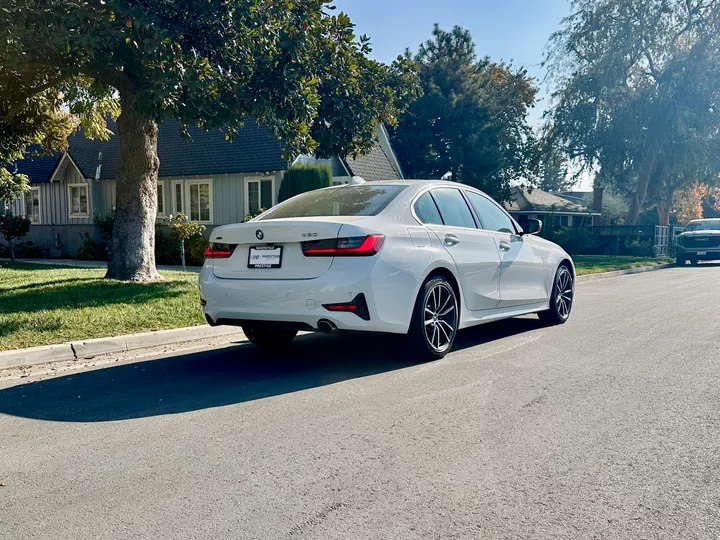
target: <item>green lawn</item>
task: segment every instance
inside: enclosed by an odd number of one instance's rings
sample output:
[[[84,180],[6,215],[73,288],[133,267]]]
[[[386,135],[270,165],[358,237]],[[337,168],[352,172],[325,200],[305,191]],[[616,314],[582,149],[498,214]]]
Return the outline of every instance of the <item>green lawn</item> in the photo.
[[[105,270],[71,268],[29,264],[0,262],[0,350],[5,350],[59,343],[74,340],[120,335],[137,332],[205,324],[199,304],[196,274],[177,272],[161,272],[167,281],[149,284],[125,283],[103,279]]]
[[[643,266],[650,266],[669,263],[672,259],[652,258],[643,258],[619,256],[574,256],[573,259],[575,263],[577,274],[581,275],[607,272],[632,268]]]

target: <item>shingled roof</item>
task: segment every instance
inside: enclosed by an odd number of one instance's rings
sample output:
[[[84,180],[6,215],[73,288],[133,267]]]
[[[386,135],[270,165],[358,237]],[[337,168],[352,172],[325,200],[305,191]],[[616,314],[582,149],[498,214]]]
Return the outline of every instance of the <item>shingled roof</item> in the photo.
[[[391,164],[390,160],[378,142],[376,143],[368,153],[362,156],[355,158],[348,158],[344,160],[346,166],[352,176],[358,176],[369,181],[384,181],[399,180],[402,178]]]
[[[232,142],[228,142],[221,130],[206,131],[195,127],[188,128],[192,139],[184,139],[180,133],[180,121],[166,120],[160,127],[158,137],[158,154],[160,161],[159,177],[164,177],[276,171],[287,169],[287,162],[282,156],[283,149],[281,141],[271,135],[266,125],[249,119]],[[70,156],[86,178],[94,178],[98,164],[102,163],[100,179],[117,179],[119,156],[118,136],[114,135],[107,141],[89,140],[80,131],[68,139]],[[28,157],[15,163],[18,171],[29,176],[31,183],[48,183],[63,154],[57,154],[52,156]],[[109,123],[108,128],[117,134],[117,124]]]
[[[511,194],[512,200],[504,205],[508,212],[539,213],[560,213],[569,214],[598,215],[600,214],[583,205],[571,201],[566,198],[535,188],[531,190],[518,186],[511,187]]]

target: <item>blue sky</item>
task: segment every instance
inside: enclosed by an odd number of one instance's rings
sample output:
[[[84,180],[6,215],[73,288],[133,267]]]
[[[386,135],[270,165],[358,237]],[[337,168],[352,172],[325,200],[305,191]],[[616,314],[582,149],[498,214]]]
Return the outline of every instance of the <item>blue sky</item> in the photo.
[[[468,29],[473,36],[479,56],[488,56],[494,60],[513,60],[514,64],[526,67],[532,76],[541,79],[546,74],[540,65],[547,40],[551,33],[559,28],[559,24],[563,17],[569,14],[569,0],[334,0],[337,10],[346,12],[356,25],[357,35],[368,34],[374,49],[373,56],[382,62],[390,62],[408,47],[415,51],[420,43],[429,38],[434,23],[438,23],[447,30],[456,24]],[[538,125],[547,101],[546,97],[533,109],[530,119],[533,125]],[[546,91],[543,87],[543,98]]]

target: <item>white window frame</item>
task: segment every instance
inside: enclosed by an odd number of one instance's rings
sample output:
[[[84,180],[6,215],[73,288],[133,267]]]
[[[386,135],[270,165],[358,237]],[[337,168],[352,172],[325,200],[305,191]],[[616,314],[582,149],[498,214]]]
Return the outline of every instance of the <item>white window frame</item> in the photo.
[[[162,193],[162,197],[163,211],[160,211],[159,207],[156,207],[156,212],[158,219],[166,215],[166,208],[165,181],[158,181],[157,184],[158,187],[161,188]],[[159,204],[159,197],[158,202]]]
[[[277,205],[276,180],[275,175],[271,176],[262,176],[244,177],[244,215],[246,216],[250,213],[249,204],[249,183],[254,182],[271,181],[272,190],[271,207]],[[261,198],[261,189],[259,189],[258,194]],[[261,208],[261,200],[258,202]]]
[[[179,212],[186,214],[185,207],[185,199],[184,182],[181,180],[176,180],[171,182],[171,207],[173,215]],[[177,204],[176,193],[178,184],[181,187],[180,192],[180,210],[177,209]]]
[[[78,218],[89,218],[91,210],[90,191],[88,183],[73,183],[67,185],[68,193],[68,206],[69,218],[75,219]],[[81,187],[85,188],[86,192],[87,208],[87,213],[72,213],[72,187]]]
[[[32,216],[24,216],[29,219],[30,219],[32,224],[41,224],[42,220],[42,212],[41,191],[39,186],[31,187],[29,191],[22,194],[21,199],[21,215],[25,215],[27,210],[26,197],[30,196],[34,198],[34,193],[37,192],[38,206],[38,220],[36,221],[32,219]]]
[[[209,185],[209,220],[197,220],[201,223],[206,224],[212,224],[214,219],[213,196],[213,183],[212,179],[195,179],[185,182],[186,186],[185,188],[186,192],[185,199],[187,201],[186,206],[184,202],[185,213],[191,220],[192,218],[191,186],[207,184]]]

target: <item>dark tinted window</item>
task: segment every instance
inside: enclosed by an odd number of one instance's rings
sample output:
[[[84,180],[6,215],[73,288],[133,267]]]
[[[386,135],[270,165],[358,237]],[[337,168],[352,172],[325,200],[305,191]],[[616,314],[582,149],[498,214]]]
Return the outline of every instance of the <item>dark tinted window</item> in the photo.
[[[414,206],[415,212],[420,221],[425,224],[435,224],[442,225],[443,223],[442,219],[436,205],[429,192],[425,192],[421,197],[419,197]]]
[[[458,189],[447,188],[445,189],[436,189],[432,191],[432,196],[437,204],[443,219],[445,225],[450,226],[472,228],[476,228],[476,226],[470,210],[465,201],[462,195]]]
[[[374,216],[381,212],[407,186],[400,185],[358,185],[316,190],[299,195],[272,210],[259,219],[263,220],[302,217],[331,216]]]
[[[689,223],[685,229],[686,232],[696,231],[703,230],[720,230],[720,220],[714,221],[706,220],[708,221],[697,221]]]
[[[515,234],[515,227],[510,217],[490,199],[476,193],[467,191],[468,198],[473,206],[481,221],[484,229],[491,231],[497,231]]]

